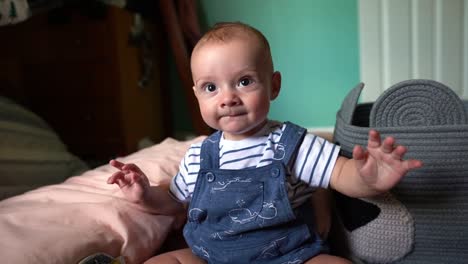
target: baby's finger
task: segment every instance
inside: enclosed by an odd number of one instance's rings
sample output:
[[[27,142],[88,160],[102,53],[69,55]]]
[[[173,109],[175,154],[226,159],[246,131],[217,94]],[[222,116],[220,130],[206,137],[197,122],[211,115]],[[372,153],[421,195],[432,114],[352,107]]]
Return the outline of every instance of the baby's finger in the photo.
[[[386,138],[385,138],[381,146],[382,151],[385,153],[392,153],[393,149],[394,151],[394,147],[395,139],[392,137],[388,137]]]
[[[110,176],[107,180],[108,185],[109,184],[112,184],[117,183],[117,180],[122,178],[126,175],[120,171],[116,172]]]
[[[115,182],[115,177],[112,176],[108,178],[107,181],[108,184],[114,184]]]
[[[367,153],[361,146],[357,145],[353,148],[353,158],[355,161],[356,167],[359,168],[363,167],[366,160]]]
[[[411,160],[406,160],[404,161],[406,166],[407,170],[410,170],[419,168],[423,166],[423,162],[419,160],[413,159],[409,159]]]
[[[138,182],[142,180],[142,178],[140,174],[134,172],[130,174],[131,183],[132,182]]]
[[[368,143],[368,147],[371,148],[378,148],[381,144],[381,142],[380,133],[375,130],[371,129],[369,132]]]
[[[141,182],[143,184],[150,185],[150,181],[149,180],[144,173],[139,170],[141,172],[132,172],[131,178],[133,182]]]
[[[110,160],[109,164],[114,167],[120,170],[122,170],[123,166],[124,168],[125,163],[123,163],[114,159],[113,159],[111,160]]]
[[[353,149],[353,159],[357,160],[361,160],[364,159],[365,155],[363,154],[365,153],[362,147],[358,145],[356,145]]]
[[[132,163],[127,163],[129,164],[125,164],[122,168],[123,170],[127,170],[135,172],[142,174],[143,174],[143,173],[139,167]]]
[[[407,151],[406,147],[402,146],[396,146],[393,151],[392,153],[392,157],[397,160],[402,160],[404,155],[405,155]]]

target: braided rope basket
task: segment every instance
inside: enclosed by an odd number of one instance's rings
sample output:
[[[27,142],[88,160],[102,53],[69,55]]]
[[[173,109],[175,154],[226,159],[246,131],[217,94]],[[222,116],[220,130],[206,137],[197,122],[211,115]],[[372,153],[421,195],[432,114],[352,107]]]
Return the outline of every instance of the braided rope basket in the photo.
[[[383,93],[374,103],[358,104],[358,99],[364,84],[360,84],[350,91],[337,114],[334,136],[334,141],[342,147],[343,155],[350,157],[355,144],[366,146],[369,128],[373,128],[380,132],[383,138],[390,135],[396,138],[397,143],[409,147],[405,158],[413,158],[423,160],[424,167],[410,172],[387,196],[365,200],[387,210],[382,210],[377,219],[347,234],[352,254],[362,260],[373,263],[467,263],[468,259],[468,103],[460,99],[451,89],[440,83],[430,80],[409,80],[394,85]]]

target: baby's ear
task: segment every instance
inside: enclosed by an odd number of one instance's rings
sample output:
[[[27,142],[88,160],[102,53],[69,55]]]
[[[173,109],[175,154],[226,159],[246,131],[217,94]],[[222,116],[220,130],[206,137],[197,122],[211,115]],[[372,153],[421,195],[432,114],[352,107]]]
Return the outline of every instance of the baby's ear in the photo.
[[[193,91],[195,95],[197,95],[197,91],[195,86],[196,85],[192,86]]]
[[[273,73],[272,78],[271,85],[271,89],[270,100],[274,100],[279,95],[281,87],[281,73],[278,71],[277,71]]]

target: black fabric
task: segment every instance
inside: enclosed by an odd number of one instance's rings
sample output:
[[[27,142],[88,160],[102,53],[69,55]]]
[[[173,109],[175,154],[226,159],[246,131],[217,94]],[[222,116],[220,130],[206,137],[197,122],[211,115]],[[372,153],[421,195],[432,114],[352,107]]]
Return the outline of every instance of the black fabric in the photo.
[[[335,197],[337,210],[340,217],[345,228],[350,232],[360,227],[364,226],[378,217],[381,211],[381,209],[375,205],[364,201],[359,199],[349,197],[339,193],[335,191]]]

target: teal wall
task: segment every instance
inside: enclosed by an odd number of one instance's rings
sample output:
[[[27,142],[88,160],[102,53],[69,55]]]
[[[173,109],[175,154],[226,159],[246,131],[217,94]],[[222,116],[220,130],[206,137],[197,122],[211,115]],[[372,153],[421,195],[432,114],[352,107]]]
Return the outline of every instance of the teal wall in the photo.
[[[283,74],[282,89],[279,97],[273,102],[269,118],[284,121],[289,120],[308,128],[319,127],[330,127],[334,125],[336,112],[347,92],[359,82],[358,26],[357,21],[357,0],[199,0],[199,17],[203,31],[219,21],[241,21],[249,24],[261,30],[269,40],[272,50],[275,68]],[[179,96],[182,92],[173,62],[171,62],[170,80],[172,97],[173,127],[174,131],[191,131],[191,125],[186,104]]]
[[[279,97],[273,102],[270,115],[270,119],[294,121],[305,127],[330,127],[334,125],[336,112],[347,92],[359,82],[358,30],[357,17],[357,0],[352,0],[200,0],[199,13],[203,30],[219,21],[241,21],[251,25],[262,31],[270,42],[275,68],[283,74],[282,89]]]

